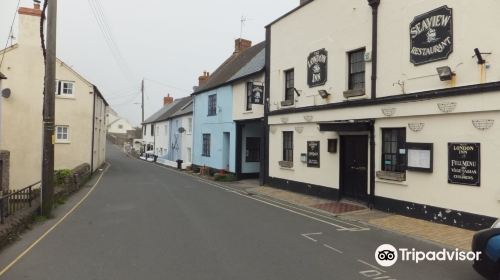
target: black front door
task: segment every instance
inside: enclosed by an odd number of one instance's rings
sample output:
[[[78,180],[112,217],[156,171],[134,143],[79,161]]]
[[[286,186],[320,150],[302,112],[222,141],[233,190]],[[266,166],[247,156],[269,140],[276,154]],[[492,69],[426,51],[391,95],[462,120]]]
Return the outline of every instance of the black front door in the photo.
[[[340,171],[340,185],[341,196],[358,200],[365,200],[367,195],[368,162],[368,136],[341,136]]]

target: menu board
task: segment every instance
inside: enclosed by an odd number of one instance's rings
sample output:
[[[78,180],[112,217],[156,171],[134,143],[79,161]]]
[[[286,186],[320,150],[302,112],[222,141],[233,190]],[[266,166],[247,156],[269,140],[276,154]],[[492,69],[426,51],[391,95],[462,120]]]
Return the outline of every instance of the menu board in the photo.
[[[307,144],[307,167],[319,168],[320,166],[320,142],[318,141],[308,141]]]
[[[407,169],[412,171],[433,172],[433,143],[406,143],[407,153]]]
[[[455,184],[475,186],[480,186],[480,143],[448,143],[448,182],[451,184]]]

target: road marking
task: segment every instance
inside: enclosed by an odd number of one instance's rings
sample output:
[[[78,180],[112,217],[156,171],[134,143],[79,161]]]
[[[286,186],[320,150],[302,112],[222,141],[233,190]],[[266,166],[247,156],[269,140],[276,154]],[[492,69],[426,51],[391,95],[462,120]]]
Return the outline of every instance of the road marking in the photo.
[[[313,212],[306,209],[300,208],[290,205],[285,204],[277,201],[266,199],[261,197],[257,198],[256,197],[248,196],[246,192],[235,190],[232,188],[220,185],[193,175],[190,175],[180,171],[164,166],[156,164],[153,164],[153,166],[175,173],[179,174],[196,179],[198,181],[234,194],[258,201],[265,204],[302,216],[336,227],[338,231],[350,231],[354,232],[365,231],[371,230],[369,228],[365,228],[351,223],[325,216],[318,213]],[[298,210],[326,219],[354,227],[355,228],[350,228],[314,217],[292,210],[293,209]],[[149,163],[138,159],[135,159],[146,164]],[[280,205],[285,206],[285,207],[278,206]]]
[[[318,241],[310,237],[310,235],[321,235],[324,233],[320,232],[318,233],[314,233],[300,234],[304,237],[314,242],[316,242]]]
[[[376,266],[370,264],[362,260],[358,259],[357,261],[363,264],[372,268],[381,272],[385,273],[387,272],[382,269]]]
[[[27,254],[37,245],[49,234],[56,228],[84,202],[87,199],[97,186],[101,180],[103,176],[107,171],[111,165],[108,162],[108,165],[104,171],[100,175],[96,182],[84,197],[60,219],[50,228],[41,236],[18,256],[2,270],[0,272],[0,278]]]
[[[338,253],[343,254],[343,253],[342,251],[335,248],[327,244],[323,244],[323,246],[334,251]]]

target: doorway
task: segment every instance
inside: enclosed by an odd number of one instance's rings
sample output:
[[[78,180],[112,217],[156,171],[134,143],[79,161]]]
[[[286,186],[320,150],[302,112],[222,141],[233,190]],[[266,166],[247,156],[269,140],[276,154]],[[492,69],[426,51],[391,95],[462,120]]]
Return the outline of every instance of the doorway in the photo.
[[[222,168],[227,171],[231,170],[229,165],[230,165],[229,161],[230,155],[230,133],[228,132],[224,132],[223,135],[222,157]]]
[[[341,136],[340,143],[340,189],[341,197],[357,200],[365,201],[367,197],[368,179],[368,135],[353,135],[351,136]]]

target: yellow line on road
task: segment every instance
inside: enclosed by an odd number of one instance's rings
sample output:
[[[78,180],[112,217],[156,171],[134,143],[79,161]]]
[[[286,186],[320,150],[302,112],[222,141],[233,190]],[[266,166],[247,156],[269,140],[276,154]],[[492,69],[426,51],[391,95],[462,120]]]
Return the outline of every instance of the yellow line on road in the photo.
[[[55,224],[49,229],[17,257],[8,265],[4,269],[0,271],[0,278],[27,254],[40,242],[49,234],[56,228],[70,215],[87,199],[97,186],[101,180],[104,175],[111,165],[109,163],[105,170],[101,174],[96,182],[85,196],[67,213]]]

